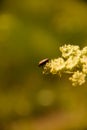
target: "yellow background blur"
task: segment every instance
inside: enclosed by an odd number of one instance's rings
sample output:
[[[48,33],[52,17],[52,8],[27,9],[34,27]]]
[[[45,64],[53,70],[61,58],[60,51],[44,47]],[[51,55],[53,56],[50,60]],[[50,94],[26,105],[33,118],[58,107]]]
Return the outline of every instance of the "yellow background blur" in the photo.
[[[55,58],[60,55],[59,48],[61,45],[68,44],[75,44],[80,46],[81,48],[87,45],[87,0],[0,0],[0,130],[87,130],[87,82],[82,86],[73,87],[69,81],[68,82],[68,77],[64,76],[60,79],[59,77],[55,76],[48,76],[42,75],[42,68],[38,68],[38,63],[41,59],[48,58]]]

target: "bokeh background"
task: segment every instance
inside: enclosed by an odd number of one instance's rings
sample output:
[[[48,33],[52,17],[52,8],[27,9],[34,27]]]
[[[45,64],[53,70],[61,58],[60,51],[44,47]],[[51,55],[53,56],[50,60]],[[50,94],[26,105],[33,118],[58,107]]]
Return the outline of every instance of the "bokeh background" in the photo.
[[[38,62],[42,59],[47,58],[55,58],[60,55],[59,48],[61,45],[68,44],[75,44],[80,46],[81,48],[87,45],[87,0],[0,0],[0,130],[87,130],[87,83],[81,86],[73,87],[69,81],[68,82],[68,77],[64,75],[62,78],[55,76],[42,75],[42,68],[38,68]]]

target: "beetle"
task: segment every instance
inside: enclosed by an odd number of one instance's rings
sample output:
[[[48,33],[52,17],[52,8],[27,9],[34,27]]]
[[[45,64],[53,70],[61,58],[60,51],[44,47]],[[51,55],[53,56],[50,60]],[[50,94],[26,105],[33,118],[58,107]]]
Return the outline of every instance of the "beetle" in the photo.
[[[41,60],[38,65],[40,67],[45,65],[49,60],[50,59],[46,58],[42,60]]]

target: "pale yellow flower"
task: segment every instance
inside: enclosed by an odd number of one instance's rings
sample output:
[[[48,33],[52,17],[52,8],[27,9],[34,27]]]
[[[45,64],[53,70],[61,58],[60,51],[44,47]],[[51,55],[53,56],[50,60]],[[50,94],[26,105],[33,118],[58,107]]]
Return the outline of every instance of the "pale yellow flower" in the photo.
[[[83,64],[82,67],[82,72],[86,74],[87,74],[87,63],[85,64]]]
[[[76,56],[77,57],[71,56],[66,60],[65,65],[66,69],[72,70],[72,69],[78,65],[80,58]]]
[[[60,71],[65,67],[65,63],[63,58],[59,58],[57,59],[51,60],[50,68],[50,72],[54,74],[55,74]]]
[[[83,55],[80,59],[81,64],[87,64],[87,56],[85,55]]]
[[[83,48],[81,52],[82,52],[82,55],[87,55],[87,46]]]
[[[73,73],[72,77],[71,77],[68,79],[72,81],[72,85],[74,86],[79,85],[83,85],[81,84],[85,83],[86,74],[85,74],[81,72],[77,71]]]
[[[69,45],[65,45],[61,47],[60,46],[60,50],[62,53],[62,57],[67,58],[72,55],[76,55],[76,54],[80,53],[79,46]]]
[[[56,74],[60,74],[60,77],[62,73],[70,74],[71,75],[72,73],[72,76],[68,79],[72,81],[72,85],[76,86],[77,85],[83,85],[81,84],[85,83],[85,79],[87,75],[87,46],[85,47],[81,50],[80,51],[80,47],[77,45],[65,45],[61,47],[60,48],[61,53],[62,51],[62,56],[58,58],[50,60],[51,61],[47,62],[44,68],[44,73],[49,72],[47,73]]]

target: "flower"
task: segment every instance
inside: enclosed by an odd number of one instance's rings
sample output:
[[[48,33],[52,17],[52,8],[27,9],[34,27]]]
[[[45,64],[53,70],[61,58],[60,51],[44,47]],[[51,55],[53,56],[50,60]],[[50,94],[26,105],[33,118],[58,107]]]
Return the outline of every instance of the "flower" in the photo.
[[[80,61],[82,65],[82,69],[83,73],[87,74],[87,56],[83,55],[80,59]]]
[[[63,58],[56,58],[58,59],[54,59],[50,61],[50,62],[45,65],[44,70],[47,71],[45,70],[49,69],[50,73],[55,74],[56,74],[62,70],[63,70],[64,66],[65,68],[65,63]]]
[[[87,46],[83,48],[81,52],[82,52],[82,55],[87,55]]]
[[[87,74],[87,63],[85,64],[83,64],[82,68],[82,72],[85,74]]]
[[[82,56],[80,59],[81,64],[87,64],[87,56],[83,55]]]
[[[65,65],[66,69],[72,70],[72,69],[78,65],[80,58],[76,56],[77,57],[71,56],[66,60]]]
[[[70,45],[66,45],[66,43],[64,46],[60,47],[60,51],[62,52],[62,57],[67,58],[72,55],[76,55],[81,53],[79,49],[79,46]]]
[[[80,51],[80,47],[76,45],[67,45],[65,44],[64,46],[60,47],[60,51],[62,52],[62,56],[58,58],[54,59],[52,59],[48,62],[46,64],[44,67],[44,73],[59,74],[61,76],[62,73],[64,73],[72,75],[69,79],[71,82],[72,80],[72,85],[74,86],[79,85],[83,85],[81,84],[85,83],[85,79],[87,75],[87,46],[85,47],[81,50]]]
[[[68,79],[72,81],[72,85],[74,85],[72,86],[81,85],[86,82],[85,81],[86,74],[85,74],[81,72],[77,71],[73,73],[72,77],[71,77]]]
[[[59,59],[55,59],[51,61],[51,68],[50,72],[54,74],[58,72],[59,71],[61,71],[65,66],[65,64],[63,58],[57,58]]]

